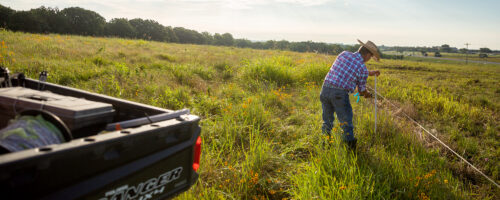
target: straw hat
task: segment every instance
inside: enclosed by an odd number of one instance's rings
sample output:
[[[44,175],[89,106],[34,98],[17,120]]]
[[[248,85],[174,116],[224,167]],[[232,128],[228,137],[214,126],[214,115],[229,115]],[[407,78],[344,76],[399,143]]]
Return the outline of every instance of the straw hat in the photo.
[[[358,39],[357,40],[361,45],[362,46],[366,47],[372,54],[375,60],[379,62],[380,60],[380,54],[379,54],[377,46],[372,42],[370,41],[366,41],[368,42],[364,43]]]

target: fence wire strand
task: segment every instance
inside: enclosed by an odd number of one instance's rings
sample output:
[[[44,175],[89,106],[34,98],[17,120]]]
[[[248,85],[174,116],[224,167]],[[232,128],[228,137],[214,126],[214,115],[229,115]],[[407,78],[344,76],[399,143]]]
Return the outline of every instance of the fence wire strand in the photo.
[[[423,130],[436,140],[443,146],[455,155],[466,163],[472,168],[480,174],[490,182],[494,184],[496,187],[500,189],[500,185],[493,180],[472,164],[459,154],[442,141],[436,136],[429,131],[423,126],[404,112],[401,112],[404,116]],[[400,108],[379,93],[378,92],[367,85],[368,88],[375,92],[375,95],[378,96],[382,97],[384,101],[389,102],[394,108],[399,109],[401,109]]]

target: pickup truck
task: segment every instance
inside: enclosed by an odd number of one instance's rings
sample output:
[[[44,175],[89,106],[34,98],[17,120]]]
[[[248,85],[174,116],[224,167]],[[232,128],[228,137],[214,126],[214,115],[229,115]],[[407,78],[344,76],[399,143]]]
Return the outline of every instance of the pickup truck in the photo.
[[[27,89],[46,92],[51,94],[77,98],[111,105],[112,109],[110,121],[104,121],[100,124],[81,127],[76,126],[84,122],[74,122],[71,138],[62,143],[19,151],[0,154],[0,194],[2,199],[84,199],[117,200],[138,199],[138,200],[171,198],[188,189],[197,181],[201,147],[199,117],[191,114],[186,109],[174,111],[116,98],[37,80],[26,78],[21,74],[13,77],[4,76],[0,81],[2,90]],[[9,106],[4,109],[0,109],[1,118],[0,129],[4,128],[8,118],[15,118],[8,112]],[[45,100],[33,98],[29,101]]]

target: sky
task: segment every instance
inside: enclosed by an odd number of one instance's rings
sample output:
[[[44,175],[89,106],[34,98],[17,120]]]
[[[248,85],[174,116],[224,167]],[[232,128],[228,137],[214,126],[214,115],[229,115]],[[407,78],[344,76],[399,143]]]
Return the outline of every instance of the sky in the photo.
[[[469,49],[478,49],[484,47],[500,50],[500,0],[494,0],[370,0],[0,0],[0,4],[16,10],[27,10],[43,6],[63,9],[67,7],[80,7],[97,12],[109,21],[113,18],[134,18],[153,19],[166,26],[181,27],[195,30],[199,32],[207,31],[211,33],[231,33],[234,38],[243,38],[262,41],[269,40],[308,41],[334,43],[355,44],[358,38],[363,41],[370,40],[378,45],[395,46],[438,46],[445,44],[459,48],[464,48],[466,43],[470,43]]]

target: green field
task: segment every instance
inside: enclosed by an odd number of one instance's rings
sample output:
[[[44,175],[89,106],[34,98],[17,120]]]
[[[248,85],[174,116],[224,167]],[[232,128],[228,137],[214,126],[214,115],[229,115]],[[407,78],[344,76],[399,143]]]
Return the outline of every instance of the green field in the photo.
[[[484,58],[480,58],[478,53],[473,54],[469,54],[466,59],[466,54],[462,53],[445,53],[441,52],[441,58],[446,58],[457,59],[465,61],[467,59],[473,61],[493,62],[497,62],[500,63],[500,55],[496,54],[488,54],[488,57]],[[421,56],[422,56],[421,52],[416,52],[406,51],[401,53],[396,51],[385,51],[384,53],[392,55],[399,55],[403,54],[405,57],[405,59],[411,59],[410,55]],[[428,56],[426,57],[430,58],[434,58],[435,54],[434,52],[427,52]]]
[[[377,85],[378,91],[402,109],[393,109],[387,101],[379,101],[377,134],[373,132],[374,121],[372,100],[363,99],[358,103],[351,97],[354,113],[355,133],[358,138],[358,154],[346,150],[337,137],[328,138],[321,134],[321,107],[319,96],[322,81],[335,57],[320,54],[197,45],[175,44],[126,39],[16,33],[8,31],[0,31],[0,62],[14,72],[20,71],[35,79],[41,70],[49,70],[48,81],[169,109],[189,108],[195,114],[201,116],[203,146],[199,181],[192,189],[180,195],[179,199],[500,199],[500,190],[465,165],[427,136],[412,123],[401,117],[401,111],[406,113],[421,123],[496,181],[500,183],[500,67],[496,65],[470,65],[400,60],[385,60],[381,63],[370,61],[367,68],[382,70]],[[368,84],[374,85],[371,77]],[[339,132],[338,124],[334,131]]]

